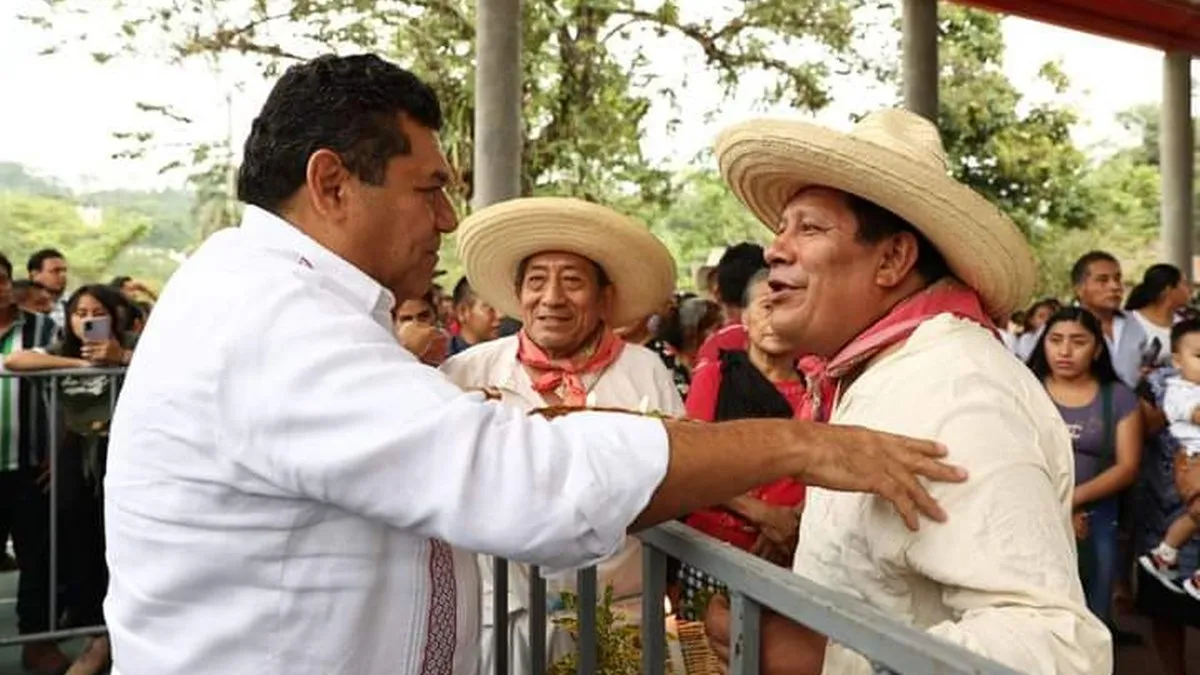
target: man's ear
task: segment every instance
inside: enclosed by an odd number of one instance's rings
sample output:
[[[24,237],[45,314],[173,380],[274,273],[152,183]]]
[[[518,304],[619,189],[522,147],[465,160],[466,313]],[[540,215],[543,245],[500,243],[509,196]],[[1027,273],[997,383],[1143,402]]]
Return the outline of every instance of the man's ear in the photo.
[[[893,288],[901,284],[913,270],[918,259],[919,249],[916,237],[911,232],[900,232],[888,238],[879,244],[880,256],[876,276],[876,283],[886,288]]]
[[[347,203],[347,194],[353,176],[346,167],[337,153],[323,147],[310,155],[306,168],[306,183],[312,208],[325,219],[338,221],[340,215],[345,211]]]

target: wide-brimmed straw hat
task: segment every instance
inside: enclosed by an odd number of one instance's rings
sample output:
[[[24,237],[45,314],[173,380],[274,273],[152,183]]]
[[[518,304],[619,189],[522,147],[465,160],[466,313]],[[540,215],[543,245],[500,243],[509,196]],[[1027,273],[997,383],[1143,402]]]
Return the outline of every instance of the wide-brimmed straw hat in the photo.
[[[920,230],[942,254],[954,275],[977,292],[990,316],[1005,317],[1031,297],[1036,280],[1036,266],[1031,248],[1017,226],[991,202],[949,175],[947,158],[937,128],[922,116],[899,109],[887,109],[868,114],[848,134],[802,121],[754,120],[723,130],[715,145],[722,175],[738,198],[767,226],[777,231],[786,205],[802,188],[825,186],[864,198],[898,215]]]
[[[478,210],[462,221],[457,237],[457,249],[472,288],[476,294],[505,315],[519,317],[521,312],[517,290],[517,274],[521,262],[538,253],[561,252],[576,254],[600,265],[613,285],[615,296],[610,323],[615,327],[625,326],[654,313],[668,300],[675,287],[676,267],[670,252],[644,225],[607,207],[573,198],[543,197],[510,200]]]

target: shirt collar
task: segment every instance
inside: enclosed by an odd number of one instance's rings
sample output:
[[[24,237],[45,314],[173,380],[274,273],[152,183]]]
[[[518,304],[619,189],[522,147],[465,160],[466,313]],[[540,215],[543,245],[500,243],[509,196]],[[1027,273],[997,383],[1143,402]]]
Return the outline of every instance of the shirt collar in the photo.
[[[333,282],[352,297],[365,310],[374,315],[386,313],[390,315],[395,305],[395,297],[390,291],[360,269],[325,247],[279,216],[257,206],[246,204],[241,221],[241,230],[252,238],[264,244],[266,248],[287,253],[293,256],[297,265],[313,270],[319,275]]]

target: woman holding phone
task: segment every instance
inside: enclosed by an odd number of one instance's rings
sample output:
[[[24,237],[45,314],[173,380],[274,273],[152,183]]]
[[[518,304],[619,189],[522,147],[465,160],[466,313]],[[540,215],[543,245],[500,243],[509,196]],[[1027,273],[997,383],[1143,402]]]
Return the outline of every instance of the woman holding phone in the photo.
[[[119,375],[64,375],[54,379],[66,429],[61,448],[63,455],[58,477],[64,541],[70,552],[61,558],[68,592],[68,627],[103,625],[102,603],[109,581],[104,557],[102,484],[107,450],[108,428],[121,379]],[[18,351],[5,358],[4,367],[15,372],[96,367],[117,367],[129,364],[136,338],[119,330],[121,299],[115,290],[103,285],[88,285],[77,290],[69,299],[66,308],[67,323],[62,338],[43,350]],[[101,671],[111,663],[107,636],[93,639],[69,671],[70,675],[90,675]]]

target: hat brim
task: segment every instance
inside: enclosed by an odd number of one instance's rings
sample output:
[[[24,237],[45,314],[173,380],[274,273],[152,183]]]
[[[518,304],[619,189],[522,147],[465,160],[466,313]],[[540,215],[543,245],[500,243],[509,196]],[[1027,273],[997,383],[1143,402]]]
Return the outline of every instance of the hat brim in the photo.
[[[797,121],[759,120],[736,125],[723,131],[716,142],[716,153],[723,177],[739,200],[765,225],[777,232],[785,207],[796,194],[807,187],[827,187],[862,197],[900,216],[924,234],[941,253],[953,274],[979,294],[986,310],[994,317],[1006,317],[1031,297],[1036,281],[1036,265],[1031,248],[1015,223],[990,202],[933,165],[917,162],[878,144],[814,124]]]
[[[457,249],[473,291],[501,313],[513,317],[521,317],[516,277],[521,262],[536,254],[554,252],[572,253],[593,261],[603,269],[614,286],[614,299],[610,321],[613,327],[628,325],[657,311],[670,297],[676,282],[675,263],[668,249],[641,223],[604,206],[570,198],[542,197],[510,200],[474,212],[461,223],[457,237]]]

